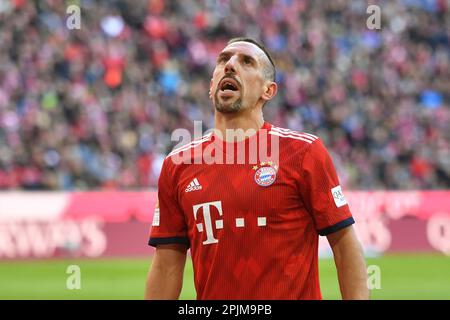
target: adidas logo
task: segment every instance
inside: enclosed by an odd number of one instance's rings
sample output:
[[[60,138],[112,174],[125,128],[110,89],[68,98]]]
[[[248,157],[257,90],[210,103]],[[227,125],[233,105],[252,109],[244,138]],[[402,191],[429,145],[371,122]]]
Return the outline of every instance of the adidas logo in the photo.
[[[185,192],[189,192],[199,190],[203,189],[202,188],[202,187],[198,181],[197,178],[194,178],[187,187],[185,191]]]

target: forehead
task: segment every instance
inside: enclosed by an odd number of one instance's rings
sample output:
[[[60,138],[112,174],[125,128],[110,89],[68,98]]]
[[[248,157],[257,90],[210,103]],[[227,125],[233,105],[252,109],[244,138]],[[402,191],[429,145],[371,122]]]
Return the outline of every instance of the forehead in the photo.
[[[221,53],[226,52],[227,52],[235,54],[245,54],[260,59],[265,56],[265,54],[259,47],[254,44],[248,42],[242,41],[238,41],[228,45],[223,49]]]

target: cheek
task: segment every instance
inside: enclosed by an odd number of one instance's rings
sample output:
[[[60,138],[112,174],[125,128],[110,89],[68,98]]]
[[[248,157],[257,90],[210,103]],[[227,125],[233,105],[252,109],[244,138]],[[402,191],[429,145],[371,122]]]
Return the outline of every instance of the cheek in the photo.
[[[212,79],[211,88],[213,90],[215,90],[217,86],[220,79],[219,73],[218,72],[214,72],[213,75]]]
[[[249,90],[246,90],[248,94],[253,96],[258,97],[262,94],[263,83],[259,77],[252,77],[247,79],[246,83]]]

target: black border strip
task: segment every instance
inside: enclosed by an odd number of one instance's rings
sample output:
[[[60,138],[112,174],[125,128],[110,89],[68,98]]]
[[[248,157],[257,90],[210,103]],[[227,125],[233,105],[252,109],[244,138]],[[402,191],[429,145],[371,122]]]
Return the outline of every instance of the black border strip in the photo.
[[[188,246],[188,248],[190,247],[190,243],[188,238],[186,237],[167,237],[163,238],[150,238],[148,242],[148,245],[155,247],[158,245],[169,244],[184,244]]]
[[[46,319],[56,319],[55,312],[50,314],[47,310],[70,310],[72,315],[78,319],[86,318],[87,313],[99,318],[103,318],[111,312],[111,316],[125,319],[130,317],[130,310],[136,313],[142,311],[144,315],[150,311],[158,315],[163,313],[165,319],[254,319],[262,320],[277,319],[289,319],[294,314],[298,314],[300,310],[304,313],[310,312],[314,315],[320,308],[320,314],[327,318],[333,318],[338,313],[346,314],[351,319],[361,319],[361,315],[366,317],[371,310],[377,310],[380,315],[388,314],[392,309],[400,310],[406,319],[412,318],[425,310],[432,310],[439,314],[446,314],[450,306],[450,300],[421,300],[407,301],[403,300],[353,301],[339,301],[333,300],[315,301],[259,300],[255,301],[231,300],[205,300],[201,301],[193,300],[168,301],[164,300],[150,301],[126,300],[101,300],[24,300],[20,301],[14,300],[0,300],[0,306],[5,314],[9,309],[12,314],[20,314],[33,317],[40,314]],[[186,314],[185,310],[193,307],[212,308],[210,317],[206,318],[206,313]],[[248,309],[257,311],[253,314],[249,314]],[[242,313],[243,309],[247,311],[246,315]],[[254,309],[245,308],[252,305]],[[72,299],[67,296],[63,299]]]
[[[333,225],[320,230],[318,230],[319,235],[324,236],[325,236],[340,230],[355,223],[354,218],[352,217],[350,217],[337,223]]]

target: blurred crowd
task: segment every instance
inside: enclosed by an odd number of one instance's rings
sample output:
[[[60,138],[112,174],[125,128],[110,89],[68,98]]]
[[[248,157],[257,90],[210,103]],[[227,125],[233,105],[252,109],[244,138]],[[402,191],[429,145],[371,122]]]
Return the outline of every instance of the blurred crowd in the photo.
[[[249,36],[261,40],[273,55],[277,68],[278,96],[265,107],[265,119],[278,126],[312,133],[321,137],[331,152],[342,183],[348,189],[450,189],[450,3],[446,0],[418,0],[374,1],[381,9],[381,30],[371,30],[366,26],[368,2],[352,0],[315,1],[297,0],[216,0],[132,0],[122,1],[2,0],[0,4],[0,189],[84,190],[89,189],[138,189],[155,187],[163,158],[177,142],[171,140],[171,133],[178,128],[193,130],[195,120],[203,121],[204,130],[213,127],[213,108],[208,97],[208,87],[217,54],[232,36]],[[81,9],[81,29],[67,29],[68,5],[78,5]]]

